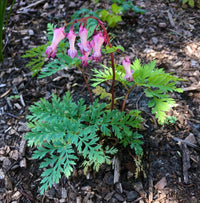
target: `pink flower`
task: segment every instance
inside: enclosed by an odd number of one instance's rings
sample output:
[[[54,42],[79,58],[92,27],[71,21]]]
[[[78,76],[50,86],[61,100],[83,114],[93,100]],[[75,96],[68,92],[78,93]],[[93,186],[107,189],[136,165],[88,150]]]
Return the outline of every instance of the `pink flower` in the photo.
[[[99,33],[95,35],[93,39],[92,41],[91,39],[91,43],[90,43],[93,49],[92,59],[96,61],[94,62],[100,61],[101,55],[101,47],[104,42],[105,39],[104,38],[101,34],[102,33]]]
[[[79,57],[77,58],[81,59],[81,63],[83,66],[87,66],[88,61],[89,59],[90,61],[91,57],[89,57],[90,51],[90,49],[87,53],[86,51],[82,57]]]
[[[81,54],[84,55],[84,53],[90,51],[91,48],[89,42],[87,40],[88,30],[84,27],[81,25],[79,30],[79,34],[81,41],[81,43],[78,43],[79,48],[80,46]]]
[[[70,48],[68,51],[68,55],[72,58],[76,57],[77,55],[77,49],[76,51],[75,47],[74,43],[75,44],[76,35],[71,28],[70,31],[67,35],[67,39],[69,40]]]
[[[126,57],[125,60],[122,61],[122,64],[125,70],[126,74],[124,78],[128,81],[131,81],[129,82],[133,81],[133,76],[132,75],[134,71],[135,70],[131,70],[130,66],[131,64],[128,57]]]
[[[57,50],[57,47],[61,40],[63,40],[65,38],[64,27],[60,27],[62,28],[55,28],[54,31],[53,39],[51,45],[47,47],[46,52],[45,50],[45,54],[49,55],[46,57],[50,58],[50,57],[54,58],[56,54]]]

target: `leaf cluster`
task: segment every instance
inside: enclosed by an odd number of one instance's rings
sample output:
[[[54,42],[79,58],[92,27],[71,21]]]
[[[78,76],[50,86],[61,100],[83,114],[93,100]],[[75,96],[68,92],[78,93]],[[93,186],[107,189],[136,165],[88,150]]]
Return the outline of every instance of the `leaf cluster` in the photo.
[[[113,76],[112,69],[111,67],[108,67],[102,64],[100,64],[103,68],[103,72],[102,70],[92,69],[93,73],[94,72],[93,76],[91,80],[93,82],[92,85],[94,87],[95,87],[100,84],[107,81],[112,80]],[[115,63],[115,80],[120,82],[121,83],[128,89],[128,86],[130,86],[134,84],[133,82],[130,82],[125,79],[124,80],[125,75],[125,71],[122,65],[116,65]]]
[[[159,124],[164,124],[166,117],[166,112],[169,111],[172,106],[175,106],[176,103],[173,98],[170,97],[169,93],[176,92],[182,92],[182,89],[176,87],[176,83],[184,80],[174,76],[170,73],[165,73],[163,69],[159,69],[155,68],[156,62],[157,61],[151,61],[150,63],[146,64],[143,66],[141,65],[139,60],[137,58],[133,63],[134,71],[133,78],[135,83],[140,86],[144,87],[144,91],[146,96],[150,98],[151,98],[147,105],[151,108],[152,108],[152,113],[156,114],[156,119],[157,117]]]
[[[122,12],[123,8],[120,6],[119,6],[115,3],[111,5],[111,9],[110,13],[109,11],[105,9],[100,12],[100,17],[102,21],[106,21],[107,22],[109,27],[115,27],[117,23],[122,21],[122,18],[120,13]]]
[[[146,11],[146,10],[140,8],[134,5],[133,4],[131,0],[111,0],[113,3],[117,3],[123,8],[122,13],[124,13],[131,10],[136,13],[144,14]]]
[[[53,184],[58,182],[63,172],[67,178],[69,177],[74,167],[79,156],[83,156],[84,160],[85,160],[83,164],[86,168],[93,164],[94,169],[98,170],[100,165],[104,163],[111,163],[110,156],[118,151],[113,147],[108,146],[105,141],[107,137],[112,137],[114,136],[125,146],[129,145],[136,150],[136,154],[141,155],[142,151],[141,145],[143,142],[139,139],[143,136],[136,132],[133,132],[133,128],[139,128],[141,123],[140,111],[132,111],[128,114],[115,110],[111,111],[106,109],[106,103],[98,103],[97,99],[88,109],[81,98],[77,103],[73,102],[69,92],[63,97],[62,101],[54,95],[52,95],[52,103],[43,99],[30,107],[31,114],[27,118],[29,121],[28,127],[32,130],[25,135],[25,139],[28,139],[28,145],[38,147],[33,156],[34,159],[42,159],[40,166],[40,168],[45,168],[45,170],[42,174],[42,180],[41,193],[43,193]]]
[[[182,4],[186,4],[187,3],[192,7],[194,7],[194,2],[195,4],[194,0],[182,0]]]
[[[156,61],[152,61],[146,65],[142,66],[139,60],[137,58],[131,66],[131,70],[134,70],[133,77],[133,82],[126,81],[124,78],[125,74],[124,68],[121,65],[115,66],[116,72],[115,70],[116,80],[122,83],[128,91],[131,86],[136,85],[144,87],[144,92],[147,97],[151,98],[148,103],[148,107],[152,109],[152,113],[155,114],[157,119],[160,124],[164,124],[166,117],[166,112],[170,110],[171,107],[175,105],[174,99],[170,97],[169,93],[175,92],[182,92],[182,89],[176,87],[176,83],[183,80],[174,76],[169,73],[165,73],[163,69],[159,69],[155,68]],[[96,86],[108,80],[112,80],[112,68],[101,65],[105,70],[93,70],[94,74],[94,78],[90,80],[93,81],[92,86]]]

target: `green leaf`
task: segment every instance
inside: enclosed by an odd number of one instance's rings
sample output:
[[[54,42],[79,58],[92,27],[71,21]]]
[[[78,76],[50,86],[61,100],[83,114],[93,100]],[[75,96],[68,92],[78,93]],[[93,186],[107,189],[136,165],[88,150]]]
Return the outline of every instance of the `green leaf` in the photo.
[[[134,6],[133,7],[133,11],[136,13],[137,13],[143,14],[147,11],[143,9],[138,8],[140,7]]]
[[[106,20],[108,22],[108,26],[111,27],[115,27],[117,23],[122,21],[122,17],[117,15],[111,15],[113,16],[108,16]]]
[[[115,15],[120,13],[123,9],[123,7],[119,6],[115,3],[111,5],[111,7],[112,11]]]
[[[194,0],[189,0],[188,4],[192,7],[194,7]]]
[[[100,17],[102,21],[106,21],[107,17],[110,16],[109,12],[106,10],[102,10],[100,13]]]
[[[182,0],[182,4],[186,4],[189,0]]]
[[[118,50],[120,50],[124,52],[124,47],[123,47],[120,45],[116,46],[118,47],[114,46],[110,47],[107,45],[105,50],[107,50],[105,52],[106,54],[116,52]]]

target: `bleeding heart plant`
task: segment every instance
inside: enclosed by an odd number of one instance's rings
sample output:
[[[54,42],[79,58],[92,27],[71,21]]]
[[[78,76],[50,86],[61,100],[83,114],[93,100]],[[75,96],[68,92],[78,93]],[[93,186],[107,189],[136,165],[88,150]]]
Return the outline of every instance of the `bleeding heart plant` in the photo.
[[[134,110],[124,111],[127,99],[131,91],[137,86],[143,86],[146,97],[150,98],[148,104],[160,124],[164,123],[167,116],[165,112],[169,110],[175,103],[168,93],[174,91],[181,92],[181,88],[176,88],[175,83],[182,80],[165,72],[161,69],[155,69],[155,60],[143,66],[142,66],[137,58],[131,65],[128,55],[125,57],[121,64],[115,64],[114,59],[114,52],[120,51],[121,54],[125,49],[119,45],[116,47],[111,45],[110,39],[103,22],[94,16],[91,16],[75,20],[58,29],[54,29],[52,42],[50,46],[42,47],[48,58],[55,58],[42,70],[40,78],[48,76],[66,67],[75,66],[81,70],[91,99],[91,104],[86,106],[82,98],[81,100],[74,102],[69,92],[61,99],[52,94],[52,103],[43,99],[30,107],[31,115],[28,116],[29,124],[31,131],[26,134],[25,139],[28,139],[28,145],[37,147],[32,158],[42,160],[40,167],[45,169],[42,175],[42,182],[41,193],[43,193],[55,183],[59,181],[62,173],[69,177],[77,160],[82,155],[84,159],[83,165],[87,170],[90,165],[98,171],[99,167],[104,163],[110,164],[113,155],[117,153],[119,145],[128,146],[135,151],[135,156],[142,156],[143,152],[141,139],[143,136],[137,132],[142,122],[142,118],[139,110]],[[94,74],[92,80],[93,92],[101,98],[108,98],[109,104],[94,98],[87,79],[84,68],[90,63],[95,64],[100,62],[103,54],[110,54],[111,62],[110,60],[111,68],[101,64],[101,70],[93,69]],[[123,101],[121,111],[115,108],[115,82],[116,80],[122,84],[127,91]],[[107,92],[99,85],[107,80],[111,80],[111,94]],[[87,27],[87,22],[92,19],[96,21],[96,25],[91,36],[88,35],[91,28]],[[67,35],[65,29],[70,24],[70,28]],[[74,27],[77,23],[79,26],[79,31]],[[111,140],[117,140],[113,147]],[[68,40],[64,41],[67,37]]]

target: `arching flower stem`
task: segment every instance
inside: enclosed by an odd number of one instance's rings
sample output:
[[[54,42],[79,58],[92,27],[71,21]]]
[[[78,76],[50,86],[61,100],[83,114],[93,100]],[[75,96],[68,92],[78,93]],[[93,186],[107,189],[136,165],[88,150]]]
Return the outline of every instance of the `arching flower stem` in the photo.
[[[104,32],[107,40],[108,45],[111,49],[112,46],[107,32],[105,26],[104,26],[102,21],[97,18],[93,16],[87,16],[89,17],[80,18],[82,19],[77,19],[72,22],[68,23],[65,23],[65,27],[66,26],[70,24],[74,25],[76,23],[81,22],[79,21],[84,22],[91,18],[97,20],[98,24],[100,25]],[[113,75],[112,82],[111,92],[112,96],[111,103],[111,110],[113,110],[114,106],[114,96],[115,98],[114,92],[115,76],[115,70],[114,61],[114,57],[113,53],[110,53],[111,59],[112,71]],[[88,91],[90,92],[90,94],[92,93],[89,90],[89,86],[87,82]],[[85,75],[83,76],[84,78],[85,80]],[[80,71],[83,73],[82,71],[84,70]],[[85,81],[87,81],[86,79]],[[89,96],[91,97],[91,95]]]

